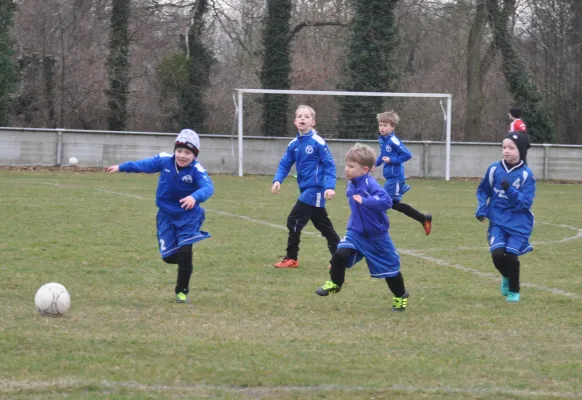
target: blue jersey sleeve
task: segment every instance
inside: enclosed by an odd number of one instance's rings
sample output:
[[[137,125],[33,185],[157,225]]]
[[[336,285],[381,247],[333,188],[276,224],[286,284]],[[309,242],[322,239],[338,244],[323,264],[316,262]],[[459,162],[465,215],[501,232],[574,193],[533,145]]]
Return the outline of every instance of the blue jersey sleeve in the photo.
[[[391,208],[393,204],[391,197],[388,194],[376,181],[369,179],[368,190],[371,195],[362,199],[362,205],[372,210],[380,212],[384,212]]]
[[[536,181],[533,175],[528,173],[529,176],[524,180],[518,190],[515,186],[510,186],[508,190],[504,192],[508,199],[512,209],[515,211],[523,210],[527,210],[531,209],[535,195],[536,191]]]
[[[119,171],[129,173],[154,173],[161,172],[163,163],[163,157],[159,154],[154,157],[137,161],[131,161],[123,163],[119,165]]]
[[[411,159],[412,155],[403,143],[402,143],[396,136],[392,137],[392,142],[395,147],[397,155],[390,158],[390,163],[396,165],[401,164]]]
[[[375,166],[377,167],[381,165],[383,162],[382,157],[383,159],[383,147],[381,139],[379,145],[380,149],[379,154],[376,160]]]
[[[291,168],[295,162],[294,147],[291,142],[288,146],[285,153],[281,159],[276,173],[272,183],[279,182],[282,184],[284,180],[288,175]]]
[[[318,146],[318,151],[320,159],[324,166],[325,176],[325,190],[331,189],[335,190],[337,176],[336,175],[336,170],[335,163],[326,143],[322,145]]]
[[[195,167],[196,167],[196,173],[193,178],[196,182],[199,188],[190,195],[195,199],[197,203],[202,203],[209,199],[214,193],[214,189],[212,181],[208,174],[201,164],[197,163]]]
[[[476,195],[478,202],[476,213],[475,217],[488,217],[488,201],[493,194],[493,190],[491,184],[493,181],[493,177],[494,171],[491,165],[486,172],[484,177],[480,183],[477,189]]]

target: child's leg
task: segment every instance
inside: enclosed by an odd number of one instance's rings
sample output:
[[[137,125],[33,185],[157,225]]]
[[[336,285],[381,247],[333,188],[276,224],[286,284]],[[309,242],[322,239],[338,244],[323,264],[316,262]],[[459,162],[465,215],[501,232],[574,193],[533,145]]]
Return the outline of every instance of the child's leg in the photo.
[[[337,246],[340,240],[339,236],[334,229],[333,225],[329,217],[325,208],[318,208],[313,214],[311,220],[317,230],[321,232],[324,237],[326,238],[329,250],[332,256],[336,253]]]
[[[520,263],[519,259],[517,255],[512,253],[506,253],[505,255],[506,261],[505,266],[506,264],[507,275],[509,282],[509,291],[515,293],[520,293]]]
[[[189,284],[191,276],[193,270],[192,255],[192,245],[186,245],[179,248],[176,254],[177,258],[178,268],[177,277],[177,281],[175,289],[175,294],[181,293],[188,294],[189,290]]]
[[[505,248],[495,248],[491,253],[492,258],[494,265],[496,268],[504,278],[508,278],[507,262]]]
[[[401,298],[406,292],[404,284],[403,275],[399,272],[397,276],[389,277],[385,278],[386,281],[391,292],[393,293],[394,297]]]
[[[414,219],[422,224],[424,224],[427,218],[427,216],[419,211],[415,209],[411,206],[407,204],[403,203],[399,200],[393,200],[393,204],[392,208],[395,210],[400,212]]]
[[[341,287],[345,280],[345,273],[346,269],[350,264],[350,262],[354,257],[357,252],[357,250],[350,248],[339,248],[333,255],[331,260],[331,264],[330,275],[332,282]]]
[[[287,226],[289,230],[288,241],[286,252],[287,252],[286,257],[293,260],[297,260],[298,258],[299,247],[301,231],[310,219],[317,208],[298,201],[297,202],[290,213],[287,220]]]

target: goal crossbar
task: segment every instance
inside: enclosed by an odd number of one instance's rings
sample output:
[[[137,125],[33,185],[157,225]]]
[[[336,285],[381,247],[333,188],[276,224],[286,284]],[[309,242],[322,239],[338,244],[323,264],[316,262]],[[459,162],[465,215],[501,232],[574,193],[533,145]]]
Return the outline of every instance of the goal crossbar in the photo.
[[[238,88],[234,90],[237,92],[236,108],[238,127],[238,176],[243,176],[243,93],[268,94],[285,94],[308,95],[343,96],[382,97],[437,98],[446,100],[446,112],[444,112],[446,139],[445,155],[446,159],[445,164],[445,180],[450,180],[451,133],[452,95],[448,93],[414,93],[392,92],[364,92],[342,91],[328,91],[294,90],[261,89]]]

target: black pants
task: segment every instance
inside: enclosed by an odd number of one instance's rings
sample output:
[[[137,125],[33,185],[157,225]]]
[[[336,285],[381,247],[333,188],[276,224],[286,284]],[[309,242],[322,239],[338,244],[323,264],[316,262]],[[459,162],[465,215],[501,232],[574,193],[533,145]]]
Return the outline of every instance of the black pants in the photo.
[[[349,248],[339,248],[334,254],[331,260],[330,279],[336,284],[341,287],[345,280],[345,272],[351,259],[353,258],[357,251]],[[405,292],[404,280],[400,272],[399,274],[393,277],[385,278],[385,280],[390,290],[395,297],[402,297]]]
[[[287,220],[287,226],[289,230],[287,252],[286,257],[294,260],[298,259],[299,246],[301,231],[306,225],[311,220],[316,229],[321,232],[322,236],[326,238],[329,250],[332,255],[334,254],[340,239],[333,226],[328,216],[326,209],[322,207],[311,206],[299,201],[298,200],[290,213]]]

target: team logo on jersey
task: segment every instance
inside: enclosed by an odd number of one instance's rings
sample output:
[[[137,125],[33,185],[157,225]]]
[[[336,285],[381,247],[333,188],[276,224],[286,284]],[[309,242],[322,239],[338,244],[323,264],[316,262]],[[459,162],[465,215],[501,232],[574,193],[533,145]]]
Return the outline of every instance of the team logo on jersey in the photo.
[[[385,147],[386,152],[390,153],[392,150],[390,145],[386,145],[386,149]]]
[[[184,175],[186,176],[182,177],[182,181],[186,183],[192,183],[193,181],[193,179],[191,175]]]
[[[309,145],[305,147],[305,152],[308,154],[312,154],[314,150],[312,146],[310,145]]]

